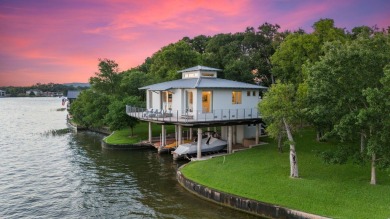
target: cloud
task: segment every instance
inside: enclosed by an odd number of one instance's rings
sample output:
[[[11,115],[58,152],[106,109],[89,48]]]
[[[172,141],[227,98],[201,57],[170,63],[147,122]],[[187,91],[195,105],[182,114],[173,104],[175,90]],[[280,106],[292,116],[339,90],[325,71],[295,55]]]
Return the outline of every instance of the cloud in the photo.
[[[310,30],[313,23],[321,18],[334,18],[337,24],[341,24],[348,27],[359,23],[385,26],[389,25],[389,3],[385,7],[382,0],[373,0],[369,2],[361,0],[348,0],[344,1],[328,0],[323,1],[309,0],[200,0],[163,0],[149,1],[127,0],[82,0],[62,0],[52,1],[48,0],[32,1],[15,0],[2,2],[0,8],[0,85],[31,85],[27,82],[52,82],[87,81],[97,70],[98,58],[107,58],[115,60],[123,70],[139,65],[148,57],[165,45],[175,42],[186,36],[193,37],[201,34],[210,36],[219,33],[225,33],[243,31],[249,26],[257,27],[265,22],[280,25],[282,29],[296,30],[300,27]]]

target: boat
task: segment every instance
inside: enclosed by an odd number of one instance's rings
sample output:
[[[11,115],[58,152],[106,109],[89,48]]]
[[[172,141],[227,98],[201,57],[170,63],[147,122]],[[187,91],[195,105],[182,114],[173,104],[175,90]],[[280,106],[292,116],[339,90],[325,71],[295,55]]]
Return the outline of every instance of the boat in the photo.
[[[222,140],[218,138],[214,137],[214,135],[207,135],[201,138],[201,151],[202,153],[209,152],[216,152],[220,151],[225,148],[226,148],[227,145],[227,141]],[[188,143],[179,145],[176,150],[172,152],[174,160],[185,157],[189,155],[192,155],[197,153],[197,141],[195,138],[195,141]]]

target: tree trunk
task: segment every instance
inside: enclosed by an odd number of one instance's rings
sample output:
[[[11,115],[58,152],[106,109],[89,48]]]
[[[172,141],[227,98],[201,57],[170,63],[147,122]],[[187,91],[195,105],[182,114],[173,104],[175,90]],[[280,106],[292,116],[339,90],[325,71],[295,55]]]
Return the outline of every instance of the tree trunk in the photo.
[[[282,142],[282,135],[283,134],[279,133],[278,138],[278,151],[281,153],[283,153]]]
[[[291,131],[291,130],[285,119],[283,117],[283,120],[285,127],[288,139],[290,142],[290,177],[298,178],[299,177],[298,172],[298,165],[296,152],[295,147],[295,145]]]
[[[272,84],[275,84],[275,80],[273,74],[271,74],[271,80]]]
[[[376,166],[375,168],[376,160],[376,154],[374,153],[372,154],[371,169],[371,180],[370,184],[372,185],[376,185]]]
[[[320,142],[321,134],[319,130],[317,130],[316,137],[316,141],[319,142]]]
[[[365,134],[363,130],[361,132],[360,148],[360,152],[363,156],[363,154],[365,147],[365,140],[364,142],[365,138]]]

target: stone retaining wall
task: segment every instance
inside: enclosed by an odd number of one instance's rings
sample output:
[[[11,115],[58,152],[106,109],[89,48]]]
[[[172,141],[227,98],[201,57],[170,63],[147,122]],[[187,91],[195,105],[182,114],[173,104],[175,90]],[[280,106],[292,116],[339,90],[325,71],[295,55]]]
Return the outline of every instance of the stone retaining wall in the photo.
[[[264,217],[271,218],[280,218],[303,219],[309,218],[318,219],[327,219],[324,217],[290,209],[283,207],[253,200],[221,192],[196,183],[186,178],[180,171],[183,166],[177,171],[177,179],[180,184],[185,188],[192,193],[210,201],[229,207],[249,213]]]

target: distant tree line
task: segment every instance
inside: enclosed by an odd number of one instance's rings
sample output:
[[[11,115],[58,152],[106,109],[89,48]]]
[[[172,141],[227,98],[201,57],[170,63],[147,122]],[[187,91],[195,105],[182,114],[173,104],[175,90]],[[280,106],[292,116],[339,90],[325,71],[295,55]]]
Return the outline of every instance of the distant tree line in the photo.
[[[0,90],[3,90],[12,97],[27,96],[26,91],[31,90],[35,90],[33,89],[39,90],[43,92],[60,92],[64,94],[66,97],[68,89],[69,90],[83,90],[88,88],[86,87],[75,87],[71,85],[58,84],[54,83],[43,84],[41,83],[37,83],[37,84],[30,86],[23,87],[19,86],[10,86],[0,87]]]
[[[268,134],[279,141],[279,151],[283,151],[283,141],[290,146],[291,177],[298,177],[298,157],[295,149],[294,132],[303,126],[309,125],[317,129],[317,141],[325,141],[331,138],[341,142],[352,142],[356,147],[339,146],[337,149],[319,153],[328,163],[346,163],[349,159],[361,164],[371,161],[371,183],[376,184],[376,168],[390,168],[390,52],[390,28],[381,30],[375,27],[362,26],[353,28],[350,32],[334,26],[333,19],[321,19],[313,24],[313,33],[307,33],[301,29],[294,31],[280,31],[280,25],[265,23],[256,28],[248,27],[242,32],[234,33],[223,33],[212,36],[200,35],[193,38],[185,37],[177,42],[163,47],[136,67],[121,72],[115,60],[99,59],[99,70],[94,77],[90,78],[91,89],[83,91],[71,107],[71,113],[76,123],[91,127],[109,126],[111,130],[135,126],[137,120],[126,115],[125,105],[145,106],[145,92],[137,89],[141,86],[181,78],[177,71],[197,65],[203,65],[223,69],[219,77],[231,80],[258,84],[270,87],[259,107],[267,126]]]

